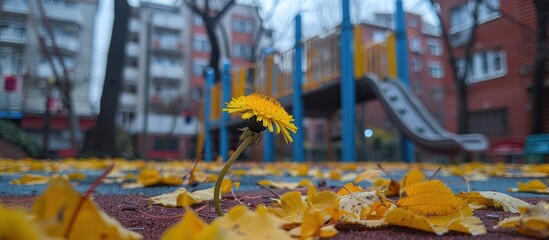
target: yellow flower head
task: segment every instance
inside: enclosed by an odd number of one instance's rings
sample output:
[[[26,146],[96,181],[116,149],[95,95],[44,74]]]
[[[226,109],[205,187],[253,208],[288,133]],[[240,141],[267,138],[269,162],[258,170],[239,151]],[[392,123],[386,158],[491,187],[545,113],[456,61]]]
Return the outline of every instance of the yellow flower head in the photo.
[[[276,133],[278,134],[282,133],[286,142],[294,142],[290,135],[289,131],[296,133],[297,127],[292,123],[294,120],[292,116],[288,114],[281,104],[275,99],[271,97],[256,93],[254,93],[247,96],[242,96],[232,99],[223,110],[229,113],[242,113],[242,119],[252,121],[255,119],[257,123],[261,123],[264,128],[268,128],[270,132],[274,132],[274,128],[273,125],[276,126]]]

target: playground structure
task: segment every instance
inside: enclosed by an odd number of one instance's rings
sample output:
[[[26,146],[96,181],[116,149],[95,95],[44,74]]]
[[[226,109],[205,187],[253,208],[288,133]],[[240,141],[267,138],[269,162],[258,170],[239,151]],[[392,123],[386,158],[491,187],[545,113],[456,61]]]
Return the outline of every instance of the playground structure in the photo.
[[[407,137],[423,148],[434,152],[452,155],[464,152],[478,152],[486,150],[489,144],[486,138],[479,134],[456,135],[447,131],[435,120],[421,103],[407,88],[397,77],[408,79],[407,74],[397,74],[407,71],[407,67],[401,68],[402,64],[408,64],[406,58],[397,63],[397,49],[402,49],[402,45],[398,45],[394,34],[389,34],[383,43],[364,43],[359,27],[352,28],[346,12],[348,1],[344,0],[343,5],[343,23],[328,34],[317,36],[304,41],[301,40],[301,17],[296,15],[296,43],[294,48],[285,52],[268,54],[256,64],[230,72],[230,62],[225,63],[221,82],[214,85],[212,71],[208,71],[207,75],[204,118],[205,160],[212,160],[212,130],[219,130],[219,154],[225,161],[228,157],[229,143],[228,128],[244,125],[243,121],[237,116],[232,116],[222,111],[223,104],[233,98],[254,92],[274,97],[279,100],[294,117],[296,125],[301,130],[294,136],[293,157],[296,161],[304,161],[303,138],[303,117],[318,117],[327,116],[342,108],[342,143],[344,147],[342,161],[355,161],[354,150],[354,104],[378,98],[385,111],[396,127]],[[274,161],[274,152],[273,134],[265,132],[263,140],[263,161]],[[404,33],[404,52],[407,47]],[[402,152],[402,156],[411,154]],[[405,140],[401,145],[407,145]],[[409,150],[400,149],[405,152]]]

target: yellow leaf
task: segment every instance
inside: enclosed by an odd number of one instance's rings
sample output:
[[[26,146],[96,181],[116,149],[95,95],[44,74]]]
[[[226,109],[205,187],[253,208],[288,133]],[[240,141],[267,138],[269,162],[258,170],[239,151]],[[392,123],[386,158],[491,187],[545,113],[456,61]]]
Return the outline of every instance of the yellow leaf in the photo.
[[[299,182],[281,182],[273,181],[266,179],[261,180],[257,183],[259,184],[266,187],[271,187],[279,189],[294,189],[298,187],[308,186],[313,185],[311,181],[308,179],[304,179]]]
[[[335,193],[331,191],[322,191],[309,195],[308,193],[307,201],[308,205],[312,210],[317,211],[323,211],[326,209],[334,207],[334,203],[338,203],[339,199],[339,196]]]
[[[159,184],[161,182],[162,178],[158,170],[154,169],[144,169],[140,171],[137,178],[140,183],[145,186],[150,186]]]
[[[521,216],[508,218],[503,220],[498,223],[498,227],[503,228],[507,228],[511,227],[516,229],[521,234],[544,239],[549,237],[549,204],[544,202],[540,202],[534,206],[535,207],[530,208],[524,213]]]
[[[86,180],[86,175],[84,173],[80,172],[73,172],[71,173],[70,173],[66,176],[70,179],[68,180],[78,181],[82,181]]]
[[[71,222],[72,217],[81,199],[80,195],[66,179],[56,177],[51,182],[47,190],[37,199],[32,208],[35,216],[35,221],[39,224],[50,237],[64,237],[67,230]],[[124,229],[119,223],[100,210],[91,199],[88,197],[83,200],[82,205],[74,220],[68,239],[80,239],[84,240],[91,239],[142,239],[140,234]]]
[[[379,170],[367,170],[365,171],[360,173],[354,180],[355,183],[358,183],[362,181],[366,181],[373,182],[380,178],[380,174],[383,172]]]
[[[463,199],[469,203],[475,203],[481,205],[487,206],[502,207],[506,212],[519,213],[519,208],[528,208],[532,207],[532,205],[519,199],[510,196],[502,193],[490,191],[478,191],[480,192],[459,193],[457,196]]]
[[[338,181],[342,178],[341,177],[340,171],[337,170],[333,170],[329,172],[329,179]]]
[[[411,186],[417,183],[421,182],[425,180],[425,177],[423,173],[418,169],[412,169],[403,177],[400,183],[400,187],[399,194],[403,194],[402,193],[405,189],[406,188]]]
[[[354,183],[348,182],[350,183],[346,183],[337,193],[338,195],[343,196],[351,193],[358,192],[362,191],[362,188],[359,186],[352,184]]]
[[[339,208],[344,211],[348,212],[349,214],[342,216],[341,220],[344,222],[353,223],[358,223],[365,224],[361,220],[361,216],[363,209],[368,209],[373,206],[376,202],[380,201],[379,196],[373,191],[368,192],[362,192],[354,193],[343,196],[340,197]]]
[[[549,194],[549,187],[542,182],[541,180],[537,179],[524,183],[520,182],[517,183],[518,187],[519,188],[513,189],[509,189],[510,191],[515,192],[531,192],[536,193]]]
[[[197,236],[209,226],[201,220],[192,210],[188,209],[183,218],[180,222],[169,229],[163,234],[162,239],[163,240],[197,239]]]
[[[192,206],[192,205],[209,201],[213,200],[214,196],[214,187],[206,189],[198,190],[191,193],[186,191],[182,192],[177,195],[177,201],[176,205],[180,207]],[[232,181],[229,179],[224,179],[221,186],[221,190],[220,194],[230,193],[232,189]]]
[[[478,235],[485,234],[486,230],[482,222],[476,217],[467,215],[472,214],[468,208],[463,208],[468,213],[464,214],[453,214],[445,216],[429,217],[417,214],[411,211],[400,208],[395,208],[387,213],[384,220],[390,224],[402,226],[421,230],[434,233],[438,235],[444,234],[450,230],[468,233],[472,235]]]
[[[308,211],[304,213],[303,220],[300,227],[293,230],[289,233],[293,236],[298,237],[301,239],[310,239],[316,237],[327,238],[335,236],[339,232],[335,229],[334,225],[324,226],[326,222],[330,217],[326,215],[321,212],[315,211]]]
[[[465,201],[455,196],[451,190],[443,183],[439,180],[432,180],[415,184],[407,188],[403,193],[403,197],[398,200],[397,205],[399,207],[421,215],[428,216],[447,215],[460,210],[466,203]]]
[[[176,207],[178,206],[177,201],[179,195],[183,193],[188,192],[185,188],[180,188],[171,193],[167,193],[152,197],[149,198],[149,202],[152,204],[157,204],[168,207]]]
[[[301,193],[296,191],[292,191],[286,193],[281,196],[280,201],[280,208],[267,208],[274,214],[287,222],[291,223],[302,222],[303,214],[307,207],[307,204],[303,201]]]
[[[25,239],[32,240],[43,239],[46,237],[42,235],[44,235],[38,228],[34,223],[28,221],[26,214],[22,210],[6,208],[0,205],[0,239]]]
[[[23,174],[20,179],[15,179],[10,181],[10,184],[19,185],[32,185],[45,184],[49,182],[50,181],[50,177],[42,175],[34,174]]]

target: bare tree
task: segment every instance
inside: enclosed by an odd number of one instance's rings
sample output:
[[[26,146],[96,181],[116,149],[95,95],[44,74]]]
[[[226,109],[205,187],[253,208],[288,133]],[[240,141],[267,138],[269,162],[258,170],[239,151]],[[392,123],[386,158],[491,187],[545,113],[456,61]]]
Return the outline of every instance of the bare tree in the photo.
[[[462,69],[459,69],[458,63],[459,59],[455,52],[456,46],[452,46],[452,42],[450,38],[449,27],[449,23],[443,20],[440,7],[434,0],[429,0],[440,23],[442,38],[445,45],[445,49],[447,53],[447,59],[451,69],[451,73],[454,81],[457,92],[457,107],[458,133],[462,134],[469,133],[469,125],[468,96],[467,74],[471,66],[473,53],[472,50],[475,40],[480,5],[482,4],[483,0],[474,0],[467,4],[469,15],[471,22],[469,29],[463,30],[467,33],[467,37],[463,44],[464,53],[461,62]]]
[[[547,48],[547,34],[549,6],[549,1],[543,0],[532,0],[535,7],[536,19],[536,54],[534,66],[534,72],[532,80],[532,87],[531,100],[532,104],[531,119],[531,133],[536,134],[543,133],[544,105],[543,95],[543,84],[546,67],[548,49]]]
[[[209,40],[211,51],[209,66],[214,70],[216,81],[220,79],[221,73],[219,65],[221,56],[219,43],[218,39],[216,35],[216,28],[219,26],[220,22],[224,16],[235,3],[235,0],[229,0],[221,6],[219,11],[210,8],[210,0],[204,0],[202,9],[197,3],[196,0],[185,0],[185,4],[191,9],[193,13],[198,14],[202,18]]]
[[[125,50],[127,35],[127,27],[131,8],[126,0],[116,0],[114,6],[114,16],[111,40],[107,59],[107,63],[104,82],[100,104],[100,111],[97,120],[96,127],[87,136],[83,152],[103,155],[117,156],[116,141],[116,132],[115,119],[119,104],[118,100],[122,85],[123,79],[123,72],[125,61]]]
[[[69,116],[70,142],[72,149],[77,149],[78,147],[77,133],[79,132],[78,120],[75,111],[72,96],[73,84],[70,78],[68,69],[56,41],[56,37],[50,24],[45,12],[42,0],[37,0],[36,2],[37,9],[40,16],[40,20],[45,30],[47,36],[45,37],[41,34],[38,26],[38,22],[33,15],[34,29],[39,41],[39,44],[42,51],[49,63],[55,78],[53,83],[60,91],[63,97],[63,104],[67,110]],[[61,68],[61,73],[58,72],[58,67],[54,62],[54,58],[58,58],[57,59]],[[50,54],[46,43],[48,40],[54,52]],[[46,115],[50,115],[48,109],[46,109]],[[48,101],[49,96],[46,96],[46,101]],[[49,116],[45,117],[49,119]]]

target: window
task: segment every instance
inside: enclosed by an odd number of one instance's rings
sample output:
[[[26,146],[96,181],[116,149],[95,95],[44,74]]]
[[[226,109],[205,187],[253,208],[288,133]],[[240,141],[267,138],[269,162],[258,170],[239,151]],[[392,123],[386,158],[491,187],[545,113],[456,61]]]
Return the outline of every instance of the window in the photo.
[[[386,36],[386,32],[381,30],[375,30],[373,33],[372,39],[374,43],[379,43],[385,41]]]
[[[411,18],[409,22],[409,26],[415,28],[419,27],[418,26],[418,22],[416,18]]]
[[[203,76],[205,67],[207,67],[207,60],[205,59],[196,59],[194,60],[193,61],[193,75],[196,76]]]
[[[194,14],[193,17],[193,24],[199,26],[203,26],[203,20],[201,16],[196,14]]]
[[[436,56],[441,56],[442,54],[442,48],[439,40],[433,39],[429,39],[427,42],[427,46],[429,53],[430,54]]]
[[[250,20],[235,18],[233,20],[233,31],[243,33],[252,33],[253,28],[252,23]]]
[[[489,21],[498,17],[501,16],[500,9],[500,1],[498,0],[484,0],[480,6],[479,5],[478,14],[478,20],[479,24],[485,22]]]
[[[155,32],[153,37],[154,41],[153,40],[155,49],[156,48],[169,49],[176,49],[178,48],[179,40],[179,36],[177,33],[171,32]]]
[[[180,63],[179,59],[171,57],[158,56],[154,56],[153,59],[153,63],[156,64],[160,65],[164,67],[175,67],[179,65],[180,65]]]
[[[417,58],[413,58],[412,61],[411,68],[413,72],[417,72],[421,71],[421,59]]]
[[[507,71],[506,66],[506,55],[504,50],[497,51],[491,50],[485,50],[487,51],[478,52],[473,55],[472,61],[469,66],[467,76],[467,81],[469,84],[501,77],[506,75]],[[461,59],[456,62],[458,66],[458,74],[464,74],[464,61],[465,60]]]
[[[175,151],[179,150],[179,140],[178,138],[170,137],[155,137],[154,144],[154,150],[160,151],[164,150],[165,151]]]
[[[418,80],[417,80],[413,82],[414,92],[417,95],[421,95],[422,93],[422,85],[420,81]]]
[[[439,87],[440,88],[433,88],[431,91],[432,99],[435,101],[442,101],[444,98],[444,93],[443,89]]]
[[[420,38],[416,37],[412,37],[410,41],[410,49],[412,52],[421,53],[422,51],[421,41]]]
[[[484,134],[488,136],[497,136],[504,135],[508,133],[507,109],[504,108],[500,109],[495,109],[473,112],[470,113],[469,124],[469,128],[471,132],[480,133]]]
[[[244,58],[249,58],[251,55],[251,46],[237,43],[236,43],[234,44],[233,45],[233,54],[235,57]]]
[[[441,64],[438,62],[430,62],[428,65],[428,70],[429,76],[433,77],[434,78],[443,78],[444,74],[444,71]]]
[[[472,15],[475,8],[476,1],[472,0],[467,2],[456,7],[451,10],[450,17],[450,32],[452,33],[461,31],[469,28],[472,24]],[[477,23],[481,24],[501,16],[500,9],[500,0],[484,0],[478,8],[478,16]]]
[[[198,35],[194,37],[193,42],[193,46],[195,51],[202,52],[210,52],[210,45],[208,40],[206,36],[204,35]]]

